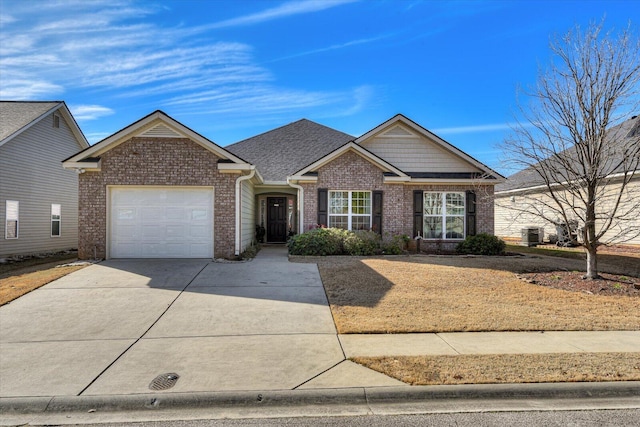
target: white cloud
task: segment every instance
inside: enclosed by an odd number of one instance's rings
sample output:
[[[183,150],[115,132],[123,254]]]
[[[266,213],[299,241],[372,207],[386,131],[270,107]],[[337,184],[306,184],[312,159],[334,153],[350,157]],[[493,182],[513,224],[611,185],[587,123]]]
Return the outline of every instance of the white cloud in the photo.
[[[58,95],[64,92],[64,88],[62,86],[45,81],[41,81],[37,79],[20,79],[6,76],[2,78],[2,83],[0,86],[0,98],[10,100],[22,100],[39,99]]]
[[[503,123],[499,124],[492,124],[480,125],[464,126],[443,128],[433,129],[432,131],[437,134],[460,134],[467,133],[490,132],[497,131],[508,130],[512,129],[513,124],[509,123]]]
[[[294,54],[275,59],[267,62],[268,63],[291,59],[314,54],[346,48],[359,45],[366,44],[378,41],[384,39],[388,38],[393,37],[394,34],[386,34],[378,36],[369,38],[359,39],[339,44],[335,44],[327,47],[315,49]]]
[[[0,25],[4,25],[12,23],[16,21],[16,19],[12,16],[7,14],[1,13],[0,14]]]
[[[254,24],[307,13],[313,13],[348,3],[354,0],[287,2],[263,11],[195,28],[178,22],[173,26],[146,17],[164,10],[146,2],[142,6],[125,0],[93,1],[89,2],[69,0],[64,2],[43,2],[40,8],[27,7],[21,2],[10,3],[4,12],[15,20],[4,32],[0,47],[0,71],[3,79],[0,94],[5,99],[50,99],[66,92],[69,102],[77,102],[72,112],[78,120],[85,121],[101,118],[114,113],[109,107],[109,99],[148,104],[153,108],[172,105],[178,112],[251,114],[253,118],[275,114],[280,111],[308,114],[309,109],[329,106],[338,114],[352,114],[361,108],[363,99],[369,97],[365,88],[330,91],[315,91],[279,86],[271,70],[257,63],[252,46],[238,42],[221,40],[212,34],[211,29]],[[379,38],[364,38],[317,50],[326,51],[372,42]]]
[[[110,108],[98,105],[79,105],[75,106],[68,106],[73,115],[76,120],[81,121],[85,121],[98,119],[98,118],[110,115],[115,112]]]
[[[293,1],[285,3],[279,6],[256,13],[243,16],[222,21],[201,27],[203,29],[216,29],[230,27],[251,25],[294,15],[316,12],[349,3],[352,3],[358,0],[306,0],[304,1]]]
[[[104,132],[92,132],[94,133],[89,133],[85,134],[85,136],[90,145],[92,145],[102,140],[111,135],[111,134]]]

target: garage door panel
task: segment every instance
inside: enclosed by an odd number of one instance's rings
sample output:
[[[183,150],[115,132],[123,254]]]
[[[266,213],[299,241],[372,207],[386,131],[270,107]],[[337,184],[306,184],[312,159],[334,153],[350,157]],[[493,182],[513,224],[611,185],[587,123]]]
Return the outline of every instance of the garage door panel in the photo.
[[[173,188],[160,189],[156,188],[114,188],[111,192],[110,256],[114,258],[160,258],[213,257],[213,189]]]

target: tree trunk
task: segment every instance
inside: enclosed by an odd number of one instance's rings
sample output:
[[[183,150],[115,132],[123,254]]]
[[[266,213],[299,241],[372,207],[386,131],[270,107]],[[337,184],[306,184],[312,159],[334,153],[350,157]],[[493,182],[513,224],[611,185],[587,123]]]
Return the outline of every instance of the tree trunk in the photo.
[[[598,273],[597,264],[597,246],[591,246],[587,248],[587,270],[586,275],[582,278],[590,280],[599,279],[600,277]]]

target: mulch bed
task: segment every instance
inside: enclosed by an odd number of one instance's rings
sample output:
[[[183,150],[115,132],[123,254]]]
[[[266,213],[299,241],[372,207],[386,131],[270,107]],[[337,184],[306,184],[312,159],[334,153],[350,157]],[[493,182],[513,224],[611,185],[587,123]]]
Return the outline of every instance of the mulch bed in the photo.
[[[592,295],[621,296],[640,297],[640,278],[604,273],[600,273],[601,279],[595,280],[586,280],[582,278],[584,274],[583,272],[569,271],[553,271],[551,272],[524,273],[517,275],[520,279],[530,283],[557,289],[569,291],[580,292]]]

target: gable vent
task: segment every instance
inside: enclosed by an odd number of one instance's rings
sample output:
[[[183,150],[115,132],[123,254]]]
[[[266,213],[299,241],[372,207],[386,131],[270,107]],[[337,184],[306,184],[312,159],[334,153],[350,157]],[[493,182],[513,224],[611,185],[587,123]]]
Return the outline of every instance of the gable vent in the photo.
[[[167,126],[163,124],[159,124],[138,135],[143,137],[170,138],[178,138],[183,136]]]
[[[399,126],[396,126],[383,134],[386,136],[411,136],[414,135],[410,132]]]

